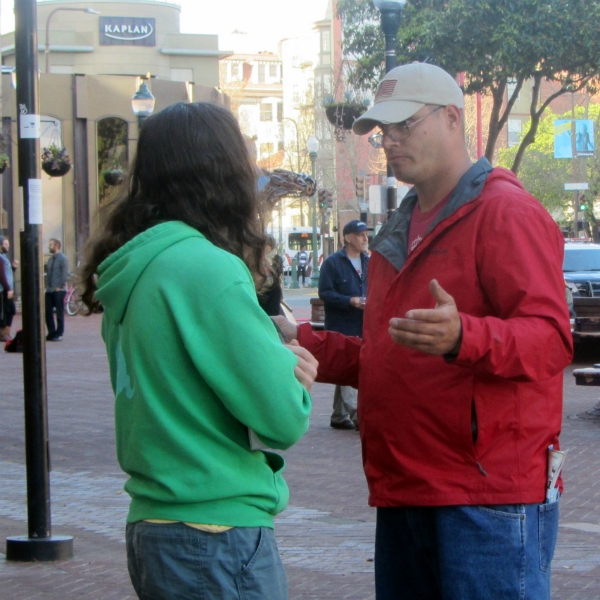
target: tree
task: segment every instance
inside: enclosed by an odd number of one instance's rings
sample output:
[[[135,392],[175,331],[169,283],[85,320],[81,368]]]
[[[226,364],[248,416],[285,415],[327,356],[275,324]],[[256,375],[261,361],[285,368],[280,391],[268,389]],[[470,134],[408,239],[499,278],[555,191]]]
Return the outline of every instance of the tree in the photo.
[[[573,180],[573,159],[554,159],[554,120],[572,120],[572,111],[559,115],[549,111],[540,122],[535,141],[530,147],[522,162],[519,176],[525,188],[539,200],[557,220],[568,224],[573,218],[573,192],[565,192],[564,184]],[[600,198],[600,153],[597,148],[600,143],[600,105],[593,104],[588,106],[579,106],[574,109],[576,119],[589,119],[594,121],[595,141],[596,153],[594,157],[576,159],[582,164],[585,175],[577,176],[589,184],[589,190],[584,193],[588,204],[584,212],[588,222],[598,225],[594,210]],[[509,167],[513,162],[519,146],[499,150],[498,165]]]
[[[507,122],[514,104],[525,82],[532,80],[529,127],[522,139],[511,167],[514,172],[518,171],[525,151],[534,141],[542,114],[552,101],[564,93],[585,90],[594,94],[599,83],[600,63],[600,37],[597,33],[597,24],[600,20],[600,2],[573,2],[568,0],[419,0],[414,0],[404,8],[397,49],[399,64],[416,60],[434,63],[454,74],[465,72],[465,94],[481,92],[493,98],[485,156],[492,161],[500,132]],[[351,77],[355,85],[363,89],[373,89],[383,74],[384,45],[378,22],[379,14],[370,0],[339,0],[338,13],[342,20],[344,52],[352,56],[357,63]],[[551,82],[553,91],[545,98],[540,97],[543,81]],[[514,82],[514,90],[505,103],[508,81]]]

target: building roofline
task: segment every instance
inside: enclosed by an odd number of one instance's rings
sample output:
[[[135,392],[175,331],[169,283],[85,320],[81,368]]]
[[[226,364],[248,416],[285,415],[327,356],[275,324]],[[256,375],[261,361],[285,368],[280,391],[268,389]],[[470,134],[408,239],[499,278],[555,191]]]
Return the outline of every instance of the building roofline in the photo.
[[[175,8],[181,12],[181,6],[178,2],[165,0],[127,0],[128,3],[135,4],[144,4],[164,6]],[[65,4],[79,4],[84,3],[84,0],[38,0],[37,6]],[[101,4],[118,2],[118,0],[89,0],[89,4]]]
[[[193,49],[171,48],[161,48],[159,53],[169,55],[192,56],[216,57],[222,59],[231,56],[234,52],[228,51],[205,49]]]
[[[50,52],[77,53],[89,53],[94,52],[95,48],[94,46],[72,45],[58,45],[50,44]],[[1,56],[8,56],[15,53],[15,44],[0,48]],[[45,52],[45,46],[41,44],[38,44],[38,52]]]

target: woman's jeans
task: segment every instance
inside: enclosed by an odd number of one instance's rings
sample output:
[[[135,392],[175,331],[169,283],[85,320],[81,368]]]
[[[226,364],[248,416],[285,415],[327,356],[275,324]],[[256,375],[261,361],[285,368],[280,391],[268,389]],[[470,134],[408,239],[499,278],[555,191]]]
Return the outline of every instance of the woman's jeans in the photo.
[[[238,600],[287,600],[287,580],[277,547],[273,529],[262,527],[248,528],[238,527],[219,533],[207,533],[181,523],[157,524],[142,521],[127,524],[126,537],[129,573],[136,592],[141,600]]]
[[[400,508],[378,508],[375,551],[376,599],[383,600],[550,600],[550,568],[556,541],[558,526],[558,501],[550,504]]]

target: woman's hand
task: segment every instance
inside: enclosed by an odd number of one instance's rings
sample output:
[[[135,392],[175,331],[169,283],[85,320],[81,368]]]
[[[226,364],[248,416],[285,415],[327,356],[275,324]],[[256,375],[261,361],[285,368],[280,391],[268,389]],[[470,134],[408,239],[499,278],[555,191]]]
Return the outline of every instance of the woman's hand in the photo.
[[[312,354],[307,350],[299,346],[297,340],[293,340],[288,344],[284,345],[293,352],[298,357],[298,363],[294,371],[295,376],[303,387],[309,392],[310,392],[317,375],[318,362]]]

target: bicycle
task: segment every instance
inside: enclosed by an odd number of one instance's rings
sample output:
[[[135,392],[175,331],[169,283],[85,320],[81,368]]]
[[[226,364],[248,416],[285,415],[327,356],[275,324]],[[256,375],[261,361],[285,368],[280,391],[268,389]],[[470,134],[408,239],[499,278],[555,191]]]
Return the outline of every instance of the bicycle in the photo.
[[[88,307],[81,301],[77,287],[73,283],[73,274],[70,272],[67,284],[67,291],[64,298],[65,312],[70,316],[75,316],[78,314],[86,315],[89,311]]]

